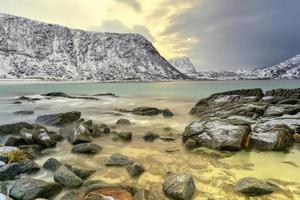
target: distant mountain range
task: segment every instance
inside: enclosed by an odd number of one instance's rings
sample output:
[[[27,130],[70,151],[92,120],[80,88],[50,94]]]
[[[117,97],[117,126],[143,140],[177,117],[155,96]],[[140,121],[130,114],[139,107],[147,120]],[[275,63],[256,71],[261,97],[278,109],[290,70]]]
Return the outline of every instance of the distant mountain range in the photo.
[[[148,81],[158,80],[187,79],[188,77],[177,70],[164,59],[149,41],[139,34],[127,34],[107,33],[91,32],[69,28],[57,25],[44,23],[20,17],[4,14],[0,14],[0,78],[14,79],[17,78],[34,78],[64,80],[114,81],[131,80]]]
[[[246,80],[269,79],[287,79],[289,80],[300,79],[300,55],[296,55],[296,56],[285,61],[279,64],[269,67],[259,68],[252,70],[236,70],[232,71],[230,70],[208,71],[203,71],[195,72],[195,68],[191,62],[186,62],[187,58],[183,57],[181,62],[179,57],[176,62],[170,61],[173,66],[183,73],[184,73],[194,79],[201,80]],[[181,70],[183,69],[190,69],[188,70]],[[192,70],[195,73],[191,73]]]

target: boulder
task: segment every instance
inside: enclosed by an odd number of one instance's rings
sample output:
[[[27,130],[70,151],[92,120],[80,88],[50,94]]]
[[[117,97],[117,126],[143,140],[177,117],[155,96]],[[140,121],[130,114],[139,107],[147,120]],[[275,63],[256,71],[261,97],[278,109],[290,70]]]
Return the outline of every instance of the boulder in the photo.
[[[103,134],[108,134],[110,133],[110,129],[107,125],[103,124],[95,124],[94,126],[93,124],[92,133],[92,137],[98,137],[102,135]]]
[[[77,176],[72,172],[70,170],[64,169],[60,169],[62,170],[57,170],[54,175],[54,178],[55,182],[56,182],[67,188],[75,188],[80,187],[83,183],[82,179]]]
[[[163,186],[163,190],[167,197],[178,200],[190,200],[196,187],[192,177],[190,174],[177,174],[179,175],[174,175],[167,177],[164,181]]]
[[[283,124],[279,124],[272,126],[274,127],[268,127],[270,126],[265,127],[264,124],[258,124],[252,129],[254,130],[250,135],[250,145],[255,148],[259,150],[274,150],[278,151],[280,150],[284,150],[292,145],[294,141],[293,134],[292,130],[287,126]]]
[[[197,146],[203,146],[215,149],[224,150],[240,150],[244,148],[248,136],[251,130],[249,126],[241,126],[233,125],[219,119],[208,121],[198,121],[192,122],[188,127],[187,126],[183,135],[183,141],[184,143],[190,138],[197,142]]]
[[[87,143],[92,142],[93,138],[92,140],[91,134],[92,135],[89,131],[84,125],[80,124],[79,125],[75,125],[71,130],[70,134],[69,135],[69,141],[73,144]]]
[[[161,110],[157,109],[158,108],[148,107],[139,107],[132,110],[132,112],[133,114],[138,115],[145,115],[150,116],[157,115],[161,113]]]
[[[49,158],[43,165],[44,168],[48,170],[50,170],[54,172],[59,169],[62,164],[61,162],[54,158]]]
[[[162,113],[165,118],[169,118],[174,116],[174,115],[169,109],[166,109],[162,110]]]
[[[72,149],[72,152],[75,153],[80,153],[95,154],[102,150],[102,147],[100,145],[92,143],[82,143],[80,144],[74,145]]]
[[[135,177],[141,175],[145,170],[145,169],[142,165],[134,163],[135,164],[125,166],[126,169],[128,173],[131,177]]]
[[[143,135],[143,139],[146,141],[153,141],[159,138],[160,136],[157,134],[153,132],[149,131],[147,132]]]
[[[82,179],[85,179],[92,175],[92,174],[96,172],[96,170],[85,169],[83,168],[76,167],[72,165],[68,164],[65,164],[66,168],[67,168],[71,171],[76,175]]]
[[[110,156],[110,157],[106,159],[104,163],[105,163],[106,166],[121,166],[132,165],[133,163],[133,161],[131,160],[126,156],[122,154],[118,153],[114,153],[114,154]]]
[[[132,138],[132,133],[131,132],[127,132],[121,131],[123,132],[119,132],[115,134],[120,138],[124,140],[131,140]]]
[[[16,163],[11,163],[13,164],[8,164],[0,168],[0,181],[14,180],[13,179],[20,174],[20,168],[18,164]]]
[[[126,126],[131,125],[131,122],[127,119],[122,119],[124,118],[117,120],[116,123],[117,126]]]
[[[56,145],[56,141],[52,138],[50,136],[48,133],[47,129],[43,128],[37,129],[39,128],[35,129],[33,135],[32,134],[32,139],[38,144],[39,144],[44,147],[47,148],[54,147]]]
[[[269,194],[273,192],[273,190],[271,186],[265,182],[261,180],[251,177],[247,177],[242,179],[241,179],[236,183],[235,188],[238,191],[248,196],[257,196],[267,194]]]
[[[22,139],[26,141],[27,144],[34,144],[35,142],[33,138],[33,132],[35,132],[31,129],[24,128],[20,130],[20,135]]]
[[[0,135],[17,134],[15,135],[20,134],[20,130],[24,128],[31,129],[33,128],[33,125],[30,124],[25,122],[20,122],[18,123],[8,124],[0,126]]]
[[[55,126],[60,126],[68,124],[76,121],[80,119],[81,115],[81,112],[74,111],[70,112],[62,113],[46,115],[41,115],[37,117],[36,122],[45,124]]]
[[[19,167],[20,173],[26,173],[30,174],[38,172],[40,169],[40,167],[33,161],[30,159],[26,158],[24,159],[23,159],[17,162],[17,163]]]
[[[273,96],[286,98],[291,99],[300,99],[300,88],[290,89],[286,89],[281,88],[277,89],[268,90],[265,92],[265,96]]]
[[[52,197],[58,193],[61,189],[60,185],[56,183],[47,182],[42,180],[28,178],[24,178],[17,180],[12,187],[9,196],[16,200],[30,200],[40,198],[48,198]]]

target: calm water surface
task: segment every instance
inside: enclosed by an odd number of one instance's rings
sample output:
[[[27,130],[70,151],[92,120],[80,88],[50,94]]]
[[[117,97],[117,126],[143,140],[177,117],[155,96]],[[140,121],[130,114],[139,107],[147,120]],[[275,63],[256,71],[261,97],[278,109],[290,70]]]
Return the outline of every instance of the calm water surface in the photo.
[[[154,83],[78,83],[70,84],[62,83],[40,84],[0,84],[0,124],[12,123],[21,121],[34,122],[38,115],[76,110],[82,112],[82,118],[91,119],[96,123],[105,123],[117,131],[126,130],[132,132],[134,136],[131,142],[112,141],[109,135],[94,139],[94,142],[101,145],[103,149],[99,154],[92,156],[74,154],[70,153],[72,146],[65,140],[58,144],[56,148],[44,150],[42,157],[35,161],[41,166],[49,157],[54,157],[65,163],[70,163],[78,166],[98,170],[89,178],[95,180],[102,180],[111,183],[124,183],[133,184],[150,190],[151,200],[165,200],[161,187],[164,178],[170,173],[188,172],[192,174],[196,183],[197,191],[194,195],[193,200],[204,200],[213,199],[217,200],[250,199],[234,191],[234,184],[237,180],[246,176],[252,176],[263,179],[270,179],[279,186],[273,194],[251,199],[273,200],[300,199],[300,146],[295,144],[289,153],[275,152],[249,152],[243,151],[232,154],[224,153],[202,148],[192,151],[187,151],[182,147],[180,135],[186,126],[195,119],[189,115],[189,111],[199,98],[204,97],[216,92],[241,88],[263,88],[264,90],[274,88],[293,88],[300,87],[300,81],[231,81],[225,82],[217,81],[201,82],[176,82]],[[53,91],[61,91],[75,95],[90,95],[100,93],[113,92],[121,97],[100,97],[100,101],[58,98],[46,99],[32,103],[27,101],[19,105],[11,104],[19,95],[29,95],[33,97],[40,97],[39,94]],[[114,152],[119,152],[130,157],[135,161],[144,165],[146,172],[137,178],[130,178],[125,169],[116,167],[105,167],[103,161]],[[115,110],[120,108],[131,109],[140,106],[152,106],[163,109],[168,108],[174,112],[175,116],[171,119],[165,119],[161,116],[150,117],[144,116],[136,116],[129,113],[120,113]],[[143,141],[142,136],[147,131],[152,131],[162,135],[167,135],[171,134],[177,138],[175,142],[156,141],[151,143]],[[53,182],[53,174],[42,169],[40,172],[31,176]],[[127,127],[115,127],[115,121],[121,118],[127,118],[134,124]],[[19,110],[35,110],[34,115],[24,116],[17,116],[11,113]],[[175,148],[179,150],[170,154],[165,151],[169,148]],[[1,143],[5,142],[5,138],[1,138]],[[52,127],[47,127],[52,130],[58,130]],[[168,132],[163,129],[169,127]]]

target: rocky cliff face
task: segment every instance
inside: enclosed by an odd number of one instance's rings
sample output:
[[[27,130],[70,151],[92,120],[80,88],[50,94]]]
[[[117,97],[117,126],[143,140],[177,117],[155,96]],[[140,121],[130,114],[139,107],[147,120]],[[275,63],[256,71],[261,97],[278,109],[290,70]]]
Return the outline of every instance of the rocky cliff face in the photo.
[[[169,63],[182,73],[192,77],[196,75],[197,73],[197,72],[194,66],[190,60],[190,59],[186,57],[181,57],[183,58],[177,58],[171,59],[170,58]]]
[[[158,52],[149,41],[142,36],[137,34],[128,34],[106,33],[90,32],[73,29],[57,25],[43,23],[28,19],[4,14],[0,14],[0,78],[33,78],[56,79],[89,80],[100,80],[104,81],[115,80],[129,80],[133,79],[144,80],[181,79],[187,78],[167,62]]]

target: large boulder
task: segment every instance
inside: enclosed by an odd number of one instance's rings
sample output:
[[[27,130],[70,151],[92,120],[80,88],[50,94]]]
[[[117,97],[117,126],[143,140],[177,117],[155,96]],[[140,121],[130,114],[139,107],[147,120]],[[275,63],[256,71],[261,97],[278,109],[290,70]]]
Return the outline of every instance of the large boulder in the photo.
[[[105,165],[108,166],[124,166],[133,164],[133,161],[131,160],[126,156],[122,154],[118,153],[114,153],[114,154],[110,156],[110,157],[105,160]]]
[[[74,145],[72,149],[72,152],[75,153],[82,153],[95,154],[99,152],[99,151],[103,149],[102,148],[100,145],[91,143],[83,143],[75,145]]]
[[[1,167],[0,170],[0,181],[5,181],[14,179],[14,178],[20,174],[20,168],[18,164],[16,163],[11,163],[13,164],[8,164]]]
[[[195,184],[191,175],[189,174],[177,174],[179,175],[174,175],[167,177],[164,181],[163,186],[163,190],[167,197],[178,200],[190,200],[192,197],[193,193],[196,188]]]
[[[287,125],[283,124],[271,124],[267,122],[266,123],[262,123],[257,125],[253,128],[253,132],[250,135],[250,145],[255,148],[259,150],[284,150],[292,145],[294,140],[293,136],[293,132]]]
[[[192,122],[188,127],[187,126],[183,135],[183,141],[186,142],[190,138],[197,142],[197,146],[203,146],[215,149],[224,150],[240,150],[244,148],[248,135],[250,132],[250,126],[239,126],[230,124],[225,121],[220,120],[216,119],[211,121],[206,121]]]
[[[265,182],[261,180],[251,177],[247,177],[242,179],[241,179],[237,182],[235,186],[236,190],[248,196],[257,196],[261,195],[268,194],[272,193],[273,191],[272,187]]]
[[[156,115],[160,114],[162,111],[156,108],[150,107],[139,107],[132,110],[133,115],[134,114],[139,115],[145,115],[149,116]]]
[[[89,131],[87,127],[82,124],[78,124],[73,127],[71,127],[69,135],[69,141],[73,144],[87,143],[92,142],[93,139],[91,135],[92,135]]]
[[[54,175],[54,178],[55,182],[56,182],[67,188],[75,188],[80,187],[83,183],[82,179],[74,174],[74,173],[69,170],[65,169],[60,169],[62,170],[57,170]]]
[[[24,128],[31,129],[33,128],[33,125],[30,124],[25,122],[20,122],[18,123],[8,124],[0,126],[0,135],[16,134],[20,134],[20,130]]]
[[[17,180],[12,187],[9,196],[16,200],[30,200],[40,198],[48,198],[52,197],[58,193],[61,189],[60,185],[56,183],[47,182],[42,180],[26,178],[22,178],[22,179]]]
[[[81,115],[81,112],[73,111],[71,112],[61,113],[46,115],[41,115],[37,117],[36,122],[46,124],[48,125],[59,126],[65,125],[76,121],[80,119]]]
[[[36,143],[46,148],[54,147],[56,144],[56,140],[53,139],[50,135],[47,129],[43,128],[36,128],[33,133],[32,138]]]
[[[270,96],[281,97],[291,99],[300,99],[300,88],[291,89],[287,89],[279,88],[280,89],[275,89],[269,90],[265,92],[265,96]]]

